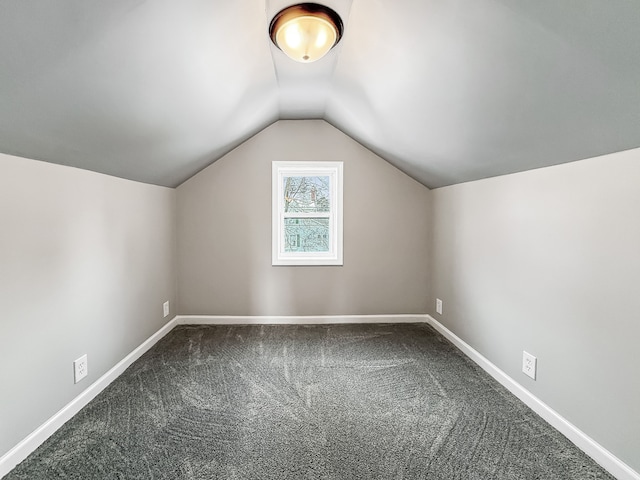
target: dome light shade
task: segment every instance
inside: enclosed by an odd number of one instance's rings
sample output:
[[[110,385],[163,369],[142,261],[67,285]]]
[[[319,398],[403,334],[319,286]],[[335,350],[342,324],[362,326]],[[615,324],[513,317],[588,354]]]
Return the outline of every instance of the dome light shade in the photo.
[[[287,7],[279,12],[272,20],[269,29],[271,39],[275,45],[291,58],[299,62],[308,63],[315,61],[321,58],[340,41],[343,30],[343,24],[338,14],[330,8],[314,3],[302,3]]]

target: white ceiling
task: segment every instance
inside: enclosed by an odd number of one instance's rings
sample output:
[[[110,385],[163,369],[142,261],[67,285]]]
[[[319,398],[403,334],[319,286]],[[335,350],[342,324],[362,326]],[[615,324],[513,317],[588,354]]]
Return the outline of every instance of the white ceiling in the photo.
[[[0,0],[0,152],[89,169],[154,184],[176,186],[272,122],[284,118],[323,118],[430,188],[586,158],[640,146],[640,1],[633,0],[324,0],[342,16],[346,30],[342,41],[327,57],[313,64],[298,64],[288,59],[270,43],[267,30],[272,15],[295,0]]]

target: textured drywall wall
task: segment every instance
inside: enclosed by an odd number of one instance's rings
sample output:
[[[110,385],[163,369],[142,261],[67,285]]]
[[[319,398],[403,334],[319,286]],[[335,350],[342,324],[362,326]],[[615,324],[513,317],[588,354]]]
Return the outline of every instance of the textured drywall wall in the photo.
[[[0,457],[49,418],[167,322],[162,313],[162,303],[169,299],[175,307],[176,280],[175,267],[175,190],[143,184],[67,167],[0,154],[0,371]],[[72,361],[88,353],[89,376],[74,386]]]
[[[640,332],[640,149],[573,163],[433,190],[432,285],[430,307],[433,316],[539,398],[634,469],[640,472],[640,376],[638,372],[638,342]],[[538,357],[538,377],[535,382],[520,372],[523,349]],[[443,315],[434,314],[436,296],[444,301]]]
[[[427,311],[429,190],[325,122],[318,120],[277,122],[178,187],[178,236],[179,314],[258,315],[293,315],[422,313]],[[344,266],[291,267],[271,266],[271,173],[274,160],[319,160],[344,162]]]

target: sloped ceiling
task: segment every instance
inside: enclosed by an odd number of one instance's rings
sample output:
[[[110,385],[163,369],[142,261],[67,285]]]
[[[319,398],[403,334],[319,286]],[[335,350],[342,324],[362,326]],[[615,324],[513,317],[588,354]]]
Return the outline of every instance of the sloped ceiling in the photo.
[[[267,28],[274,13],[294,2],[281,0],[0,0],[0,152],[69,165],[149,183],[176,186],[277,119],[324,119],[426,185],[435,187],[571,161],[640,146],[640,2],[633,0],[326,0],[345,20],[344,40],[321,61],[303,66],[288,59],[269,42]]]

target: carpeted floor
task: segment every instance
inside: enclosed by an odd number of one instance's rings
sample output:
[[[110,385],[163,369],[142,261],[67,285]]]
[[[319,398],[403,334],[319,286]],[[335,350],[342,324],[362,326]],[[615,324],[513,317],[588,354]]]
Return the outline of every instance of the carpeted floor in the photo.
[[[250,326],[179,326],[171,332],[4,479],[30,479],[367,479],[483,479],[539,479],[552,480],[613,479],[607,473],[425,324],[396,325]]]

